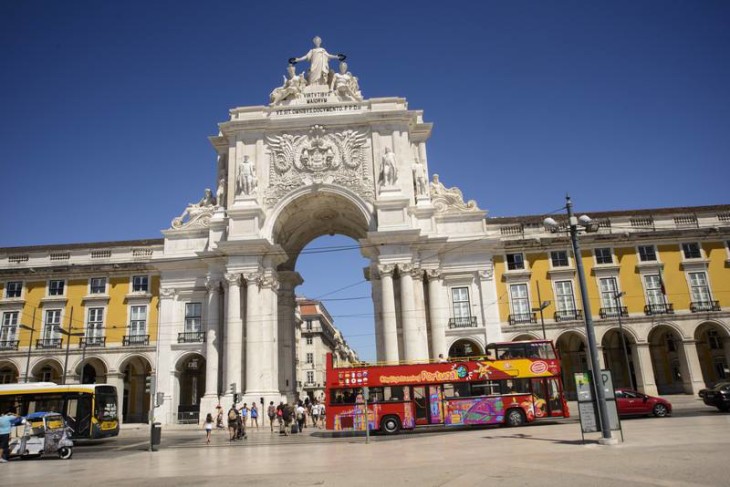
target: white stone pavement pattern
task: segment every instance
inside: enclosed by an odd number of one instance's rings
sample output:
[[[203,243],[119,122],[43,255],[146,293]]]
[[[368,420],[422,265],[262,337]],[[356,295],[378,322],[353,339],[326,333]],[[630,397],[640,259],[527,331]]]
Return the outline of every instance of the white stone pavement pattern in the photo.
[[[379,438],[367,445],[362,438],[350,438],[336,442],[313,439],[305,444],[240,447],[204,447],[191,448],[167,448],[154,453],[140,451],[106,458],[59,460],[15,461],[0,467],[0,485],[47,485],[52,478],[54,485],[223,485],[308,486],[412,485],[427,486],[502,485],[655,485],[659,486],[728,485],[727,468],[730,425],[730,415],[711,412],[697,416],[624,420],[626,443],[606,448],[593,443],[582,445],[577,423],[538,425],[520,428],[494,428],[467,430],[437,434],[412,434],[385,441]]]

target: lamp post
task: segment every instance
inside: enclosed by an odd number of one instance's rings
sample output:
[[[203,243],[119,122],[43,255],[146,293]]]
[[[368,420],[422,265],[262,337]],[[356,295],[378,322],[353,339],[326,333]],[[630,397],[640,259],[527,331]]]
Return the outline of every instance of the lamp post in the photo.
[[[625,363],[626,370],[629,378],[629,382],[632,389],[636,391],[636,386],[634,383],[633,377],[631,371],[629,357],[623,330],[621,315],[622,314],[621,307],[621,297],[625,295],[625,292],[615,292],[613,295],[617,312],[618,321],[620,336],[623,352]]]
[[[33,327],[35,319],[35,309],[34,307],[32,321],[32,325],[28,326],[23,324],[19,324],[20,328],[31,332],[29,343],[27,358],[26,364],[25,383],[29,383],[29,367],[31,355],[32,348],[32,344],[33,336],[36,329]]]
[[[594,391],[597,402],[602,435],[599,444],[614,444],[618,441],[612,437],[606,400],[605,391],[600,381],[600,367],[598,359],[598,353],[590,305],[590,301],[588,297],[586,282],[578,236],[579,225],[587,232],[594,232],[598,230],[598,225],[587,216],[575,217],[570,197],[566,196],[566,208],[568,219],[570,236],[575,258],[585,319],[586,332],[590,357]],[[546,218],[544,222],[546,226],[554,228],[559,226],[553,218]]]
[[[543,311],[551,304],[551,300],[542,301],[540,294],[539,282],[537,285],[538,301],[542,304],[537,308],[532,308],[532,312],[539,312],[540,316],[543,339],[546,339],[546,332],[545,327],[544,316]]]

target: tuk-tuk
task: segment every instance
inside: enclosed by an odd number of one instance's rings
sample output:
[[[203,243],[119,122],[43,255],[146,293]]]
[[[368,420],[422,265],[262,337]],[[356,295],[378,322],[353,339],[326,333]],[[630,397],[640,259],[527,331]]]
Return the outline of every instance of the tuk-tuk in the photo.
[[[62,459],[66,460],[72,458],[73,448],[73,442],[70,438],[71,431],[60,413],[50,412],[37,412],[25,416],[15,428],[9,443],[9,458],[18,457],[22,459],[39,458],[45,455],[56,454]]]

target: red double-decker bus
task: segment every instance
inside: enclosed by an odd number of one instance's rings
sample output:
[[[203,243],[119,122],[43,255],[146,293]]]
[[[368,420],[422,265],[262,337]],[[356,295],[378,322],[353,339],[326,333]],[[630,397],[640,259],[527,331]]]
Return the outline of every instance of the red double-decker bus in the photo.
[[[331,430],[365,430],[363,387],[369,387],[367,419],[370,430],[393,434],[403,429],[412,429],[420,425],[444,425],[449,426],[502,424],[517,426],[543,418],[554,417],[569,417],[569,412],[563,394],[560,363],[551,340],[539,340],[489,344],[483,357],[453,358],[442,362],[406,363],[394,365],[366,364],[334,368],[331,353],[327,357],[327,371],[325,396],[327,428]]]

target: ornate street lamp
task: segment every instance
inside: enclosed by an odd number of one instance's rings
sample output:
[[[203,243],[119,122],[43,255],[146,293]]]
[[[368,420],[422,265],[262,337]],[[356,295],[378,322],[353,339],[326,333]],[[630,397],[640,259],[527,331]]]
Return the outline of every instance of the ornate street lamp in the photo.
[[[581,294],[581,298],[584,310],[585,324],[591,364],[591,369],[593,373],[593,386],[598,405],[598,410],[602,433],[601,444],[616,444],[616,439],[612,437],[606,400],[605,391],[600,381],[600,368],[598,358],[598,353],[590,305],[590,301],[588,297],[586,282],[578,236],[580,230],[587,232],[596,232],[599,225],[586,215],[576,217],[573,213],[572,203],[570,197],[566,195],[566,204],[565,208],[567,212],[569,228],[568,228],[575,258]],[[558,229],[559,225],[554,219],[549,217],[544,220],[545,227]]]

